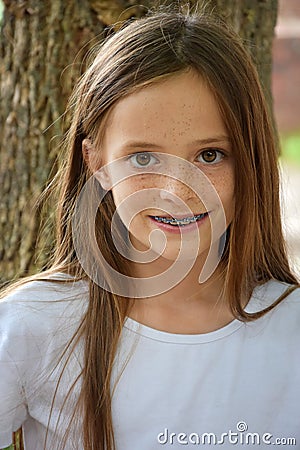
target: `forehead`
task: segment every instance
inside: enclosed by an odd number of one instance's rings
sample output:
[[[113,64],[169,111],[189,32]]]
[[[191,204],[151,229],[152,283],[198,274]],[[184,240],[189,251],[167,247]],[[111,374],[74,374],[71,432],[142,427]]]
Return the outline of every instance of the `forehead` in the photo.
[[[188,140],[205,139],[215,135],[227,133],[223,122],[215,96],[206,83],[196,71],[190,70],[178,74],[172,75],[165,80],[153,83],[138,90],[118,101],[111,110],[105,128],[105,141],[109,140],[110,146],[131,139],[155,142],[159,141],[160,146],[175,144],[184,144]]]

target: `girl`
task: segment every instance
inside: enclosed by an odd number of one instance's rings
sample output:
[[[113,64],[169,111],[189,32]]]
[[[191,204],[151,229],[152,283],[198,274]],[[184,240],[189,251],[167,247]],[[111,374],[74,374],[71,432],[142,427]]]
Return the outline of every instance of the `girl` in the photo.
[[[201,445],[205,447],[225,444],[225,448],[287,444],[300,449],[300,365],[298,360],[300,307],[297,279],[290,271],[281,230],[276,140],[256,71],[238,37],[217,19],[203,12],[195,14],[161,10],[125,26],[103,44],[77,86],[71,99],[72,123],[67,136],[65,166],[57,178],[61,192],[58,210],[56,255],[51,268],[6,292],[1,304],[0,448],[11,445],[13,432],[22,426],[26,449],[145,450]]]

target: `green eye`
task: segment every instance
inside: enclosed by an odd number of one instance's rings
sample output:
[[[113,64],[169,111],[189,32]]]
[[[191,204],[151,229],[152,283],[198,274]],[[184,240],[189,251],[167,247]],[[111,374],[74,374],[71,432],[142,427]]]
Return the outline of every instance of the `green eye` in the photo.
[[[157,158],[152,155],[152,153],[148,152],[140,152],[129,156],[128,158],[133,166],[137,168],[149,167],[159,162]]]
[[[145,153],[141,153],[136,155],[136,161],[139,165],[143,166],[148,165],[151,159],[149,154]]]

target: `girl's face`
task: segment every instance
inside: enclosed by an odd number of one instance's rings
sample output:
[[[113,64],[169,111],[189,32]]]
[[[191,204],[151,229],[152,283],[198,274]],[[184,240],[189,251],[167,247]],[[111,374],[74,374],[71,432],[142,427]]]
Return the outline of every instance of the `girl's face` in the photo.
[[[168,260],[177,259],[183,233],[186,244],[191,246],[191,252],[195,247],[194,241],[196,232],[200,240],[198,255],[207,253],[211,242],[211,221],[216,218],[223,206],[226,219],[226,227],[232,221],[234,209],[234,178],[233,161],[228,134],[222,119],[214,96],[200,76],[193,70],[173,75],[166,80],[149,85],[121,99],[113,108],[107,121],[101,154],[101,166],[111,163],[119,158],[123,158],[124,175],[129,170],[134,175],[117,183],[111,187],[114,200],[118,213],[129,230],[132,243],[139,250],[145,251],[150,248],[149,235],[154,229],[163,231],[166,239],[163,254],[162,247],[161,233],[152,233],[151,238],[152,250]],[[201,171],[207,177],[199,177],[199,184],[201,195],[196,194],[188,183],[195,175],[189,172],[191,166]],[[204,199],[209,181],[217,192],[220,203]],[[122,177],[122,163],[117,169]],[[159,172],[159,167],[164,167],[165,173]],[[173,215],[177,220],[169,223]],[[168,166],[173,176],[168,175]],[[177,222],[185,218],[186,222]]]

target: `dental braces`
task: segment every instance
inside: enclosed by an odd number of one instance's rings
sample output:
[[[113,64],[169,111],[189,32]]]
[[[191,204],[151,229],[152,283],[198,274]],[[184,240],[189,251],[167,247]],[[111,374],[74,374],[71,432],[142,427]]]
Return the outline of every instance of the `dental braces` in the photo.
[[[196,222],[198,220],[202,218],[207,214],[205,213],[204,213],[193,217],[194,218],[186,218],[180,219],[172,218],[170,219],[162,217],[157,216],[153,216],[156,221],[161,222],[173,225],[186,225],[190,223]]]

